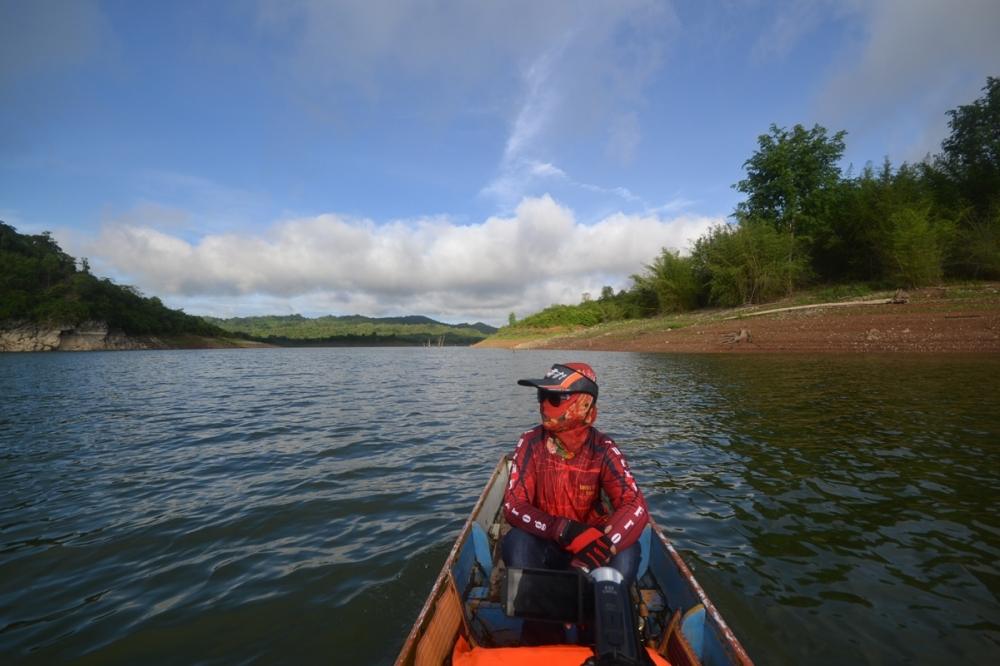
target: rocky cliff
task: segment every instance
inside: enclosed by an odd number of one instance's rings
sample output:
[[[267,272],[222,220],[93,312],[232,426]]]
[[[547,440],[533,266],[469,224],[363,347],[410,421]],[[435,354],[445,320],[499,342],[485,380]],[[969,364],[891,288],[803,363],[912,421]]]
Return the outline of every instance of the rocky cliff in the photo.
[[[74,325],[63,325],[41,324],[26,322],[8,322],[0,324],[0,352],[76,351],[115,350],[146,349],[149,344],[127,336],[119,332],[110,330],[104,322],[89,321]]]

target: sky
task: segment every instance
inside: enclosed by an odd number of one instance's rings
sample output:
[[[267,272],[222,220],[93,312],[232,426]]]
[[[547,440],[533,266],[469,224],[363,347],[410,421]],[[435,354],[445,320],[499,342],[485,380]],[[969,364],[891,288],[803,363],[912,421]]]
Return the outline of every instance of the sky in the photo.
[[[771,124],[847,130],[843,168],[918,160],[937,152],[948,131],[946,111],[979,98],[987,76],[1000,76],[1000,3],[995,0],[786,0],[521,2],[270,0],[141,2],[0,0],[0,219],[24,233],[52,232],[67,253],[88,259],[94,271],[193,314],[225,317],[270,314],[393,316],[418,313],[451,323],[482,321],[497,325],[556,303],[574,303],[608,285],[620,290],[665,248],[684,252],[713,225],[726,223],[742,195],[732,187],[744,176],[743,165]]]

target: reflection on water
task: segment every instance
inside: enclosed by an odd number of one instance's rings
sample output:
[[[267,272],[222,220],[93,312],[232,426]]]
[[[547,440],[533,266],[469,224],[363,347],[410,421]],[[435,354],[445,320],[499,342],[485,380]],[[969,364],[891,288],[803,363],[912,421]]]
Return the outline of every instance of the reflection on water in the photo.
[[[517,377],[534,376],[553,361],[586,359],[601,375],[601,426],[624,445],[656,515],[758,663],[990,662],[1000,651],[1000,523],[994,510],[1000,487],[1000,359],[960,357],[764,357],[530,353],[460,349],[311,349],[22,355],[0,355],[0,651],[6,661],[44,663],[66,658],[103,663],[274,662],[390,663],[496,459],[534,419],[534,394],[513,384]]]
[[[696,572],[754,654],[785,663],[897,662],[906,659],[941,664],[961,655],[984,657],[998,652],[1000,620],[997,603],[1000,530],[994,507],[1000,492],[1000,412],[997,360],[946,358],[854,357],[817,358],[643,357],[663,374],[661,395],[652,387],[635,415],[638,421],[670,423],[650,437],[635,436],[662,467],[649,493],[655,512],[696,565]],[[667,375],[680,373],[684,389],[675,392]],[[655,383],[647,374],[643,386]]]

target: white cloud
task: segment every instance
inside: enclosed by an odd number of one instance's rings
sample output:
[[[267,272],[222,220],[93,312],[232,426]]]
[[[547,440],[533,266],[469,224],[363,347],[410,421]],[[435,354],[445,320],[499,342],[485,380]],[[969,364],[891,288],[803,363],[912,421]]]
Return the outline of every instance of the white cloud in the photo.
[[[654,214],[676,213],[681,210],[693,206],[696,202],[692,200],[681,197],[676,197],[661,205],[650,208],[648,212]]]
[[[554,177],[565,178],[566,176],[565,172],[550,163],[543,163],[537,162],[531,165],[531,174],[543,177]]]
[[[487,196],[504,203],[513,203],[523,198],[530,185],[541,186],[545,182],[554,179],[568,182],[572,182],[561,168],[549,162],[541,162],[534,160],[521,159],[505,165],[500,174],[491,182],[480,190],[480,195]]]
[[[819,79],[812,110],[817,121],[830,128],[849,131],[848,148],[861,144],[884,152],[864,155],[877,161],[887,154],[895,161],[915,161],[940,150],[940,143],[947,133],[946,111],[978,97],[988,75],[996,75],[1000,68],[1000,3],[995,0],[839,0],[783,0],[768,5],[769,18],[751,49],[751,57],[760,64],[800,57],[795,51],[814,35],[821,40],[830,34],[844,35],[835,50],[828,53],[830,64],[825,78]],[[757,6],[731,6],[729,21],[751,20],[759,11]]]
[[[593,63],[603,63],[598,72],[623,80],[642,75],[657,53],[649,46],[663,37],[664,26],[675,22],[669,3],[658,0],[596,0],[582,5],[571,0],[482,2],[401,0],[393,2],[329,2],[325,0],[258,0],[257,27],[275,42],[274,62],[283,76],[299,83],[303,94],[357,103],[358,93],[381,102],[397,94],[412,105],[439,102],[446,107],[461,99],[463,108],[479,94],[491,95],[493,102],[509,99],[510,88],[521,83],[510,76],[511,69],[523,71],[527,80],[552,81],[550,74],[539,69],[547,52],[558,79],[585,77],[592,84]],[[597,90],[587,93],[592,98],[619,91]]]
[[[641,199],[635,195],[627,188],[621,186],[617,187],[609,188],[591,184],[574,182],[574,184],[585,190],[596,193],[613,195],[629,202],[638,203],[643,203]]]
[[[440,217],[382,224],[332,214],[280,222],[263,235],[214,234],[192,243],[161,229],[134,223],[108,223],[89,253],[144,290],[189,308],[193,302],[206,314],[215,302],[219,313],[229,313],[236,298],[286,311],[381,314],[416,313],[455,319],[483,319],[500,323],[512,309],[524,315],[556,302],[578,302],[583,291],[598,292],[603,284],[625,287],[629,276],[654,258],[664,246],[683,250],[712,224],[722,220],[699,217],[664,218],[616,214],[588,226],[577,221],[571,211],[548,196],[523,200],[511,217],[492,217],[476,225],[456,225]]]
[[[557,96],[552,82],[554,62],[562,48],[555,47],[545,50],[527,69],[524,75],[525,94],[522,104],[512,125],[512,129],[506,143],[501,166],[507,167],[522,160],[524,154],[532,150],[532,145],[550,122],[557,103]]]
[[[856,4],[854,8],[860,15],[863,33],[858,43],[852,43],[818,98],[819,111],[830,125],[847,128],[853,137],[870,133],[884,136],[898,159],[921,159],[927,151],[936,151],[947,131],[945,111],[977,98],[987,77],[1000,71],[1000,3],[995,0],[963,0],[951,3],[932,1],[882,0],[878,2]]]
[[[677,23],[669,5],[636,0],[588,5],[588,10],[565,17],[546,38],[544,48],[525,51],[534,55],[522,70],[519,102],[514,106],[509,132],[495,177],[480,191],[506,205],[533,193],[530,187],[537,186],[538,177],[552,175],[535,171],[533,165],[552,162],[548,156],[559,154],[562,144],[578,151],[581,142],[595,134],[605,137],[606,155],[622,163],[630,162],[638,147],[641,135],[636,108],[642,104],[644,87],[661,64],[663,50]]]

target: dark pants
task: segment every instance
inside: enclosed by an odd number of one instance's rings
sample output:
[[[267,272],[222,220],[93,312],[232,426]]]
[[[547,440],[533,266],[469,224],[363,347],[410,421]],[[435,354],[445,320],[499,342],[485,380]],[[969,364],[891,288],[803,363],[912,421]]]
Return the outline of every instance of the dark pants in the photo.
[[[503,560],[508,568],[565,569],[569,568],[572,554],[564,550],[552,541],[535,536],[515,527],[508,532],[501,545]],[[540,645],[565,643],[566,636],[563,626],[557,623],[525,620],[523,624],[521,639],[523,645]],[[641,545],[637,542],[612,558],[610,565],[623,575],[625,585],[629,586],[634,582],[641,556]],[[589,629],[585,628],[579,636],[582,643],[586,644],[590,642]]]
[[[532,568],[565,569],[569,568],[572,554],[562,549],[554,542],[531,534],[515,527],[510,530],[502,541],[502,555],[507,568]],[[640,561],[641,553],[640,544],[636,543],[613,557],[609,565],[617,570],[625,577],[624,585],[629,586],[634,582]]]

